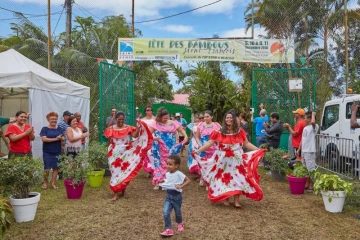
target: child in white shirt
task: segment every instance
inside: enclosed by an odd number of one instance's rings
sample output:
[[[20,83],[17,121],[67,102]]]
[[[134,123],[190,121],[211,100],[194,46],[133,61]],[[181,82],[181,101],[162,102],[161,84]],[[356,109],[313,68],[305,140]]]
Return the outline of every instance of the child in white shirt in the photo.
[[[305,121],[307,125],[304,129],[302,134],[302,138],[301,142],[297,151],[297,155],[299,155],[301,150],[302,160],[302,164],[307,168],[309,172],[316,170],[316,162],[315,164],[316,156],[316,135],[320,127],[316,124],[315,120],[316,112],[314,112],[308,111],[305,115]],[[309,191],[313,191],[313,182],[309,176],[305,188]]]
[[[174,230],[172,229],[171,218],[171,213],[173,208],[175,211],[175,217],[178,224],[178,231],[180,232],[184,230],[184,225],[183,225],[181,209],[182,201],[182,189],[190,183],[190,179],[181,172],[178,169],[180,165],[181,160],[178,155],[169,155],[167,162],[167,171],[165,181],[159,184],[162,188],[167,190],[166,198],[165,199],[163,213],[164,211],[165,231],[160,234],[163,236],[174,236]]]

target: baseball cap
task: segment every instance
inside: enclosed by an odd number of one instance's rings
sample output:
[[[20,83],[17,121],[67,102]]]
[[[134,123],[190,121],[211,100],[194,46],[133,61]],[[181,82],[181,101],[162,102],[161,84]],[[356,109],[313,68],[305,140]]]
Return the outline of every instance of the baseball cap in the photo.
[[[293,111],[294,114],[298,114],[302,116],[306,115],[305,114],[305,113],[304,109],[299,108],[295,111]]]
[[[175,116],[178,117],[180,116],[180,113],[176,113]]]
[[[73,114],[68,111],[65,111],[63,114],[63,116],[72,116]]]

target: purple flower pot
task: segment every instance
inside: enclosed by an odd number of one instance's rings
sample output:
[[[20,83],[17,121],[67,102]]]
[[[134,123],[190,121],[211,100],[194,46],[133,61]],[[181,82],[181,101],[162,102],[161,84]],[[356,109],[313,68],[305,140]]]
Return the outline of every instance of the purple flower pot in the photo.
[[[81,198],[85,183],[85,181],[80,183],[73,186],[72,184],[72,180],[64,180],[64,184],[65,186],[68,199],[77,199]]]
[[[288,183],[289,181],[290,190],[291,194],[297,195],[302,194],[304,194],[305,187],[307,179],[307,177],[299,178],[295,177],[291,175],[287,175]]]

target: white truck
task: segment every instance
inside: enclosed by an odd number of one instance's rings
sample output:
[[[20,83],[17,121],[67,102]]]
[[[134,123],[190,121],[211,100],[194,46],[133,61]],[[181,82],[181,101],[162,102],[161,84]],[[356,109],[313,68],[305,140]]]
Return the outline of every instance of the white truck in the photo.
[[[359,152],[360,132],[360,128],[357,129],[351,128],[350,122],[351,114],[351,106],[354,101],[360,101],[360,95],[346,95],[341,98],[327,101],[324,106],[321,120],[320,133],[318,136],[318,144],[320,152],[318,155],[318,166],[325,165],[325,167],[332,171],[348,175],[355,177],[359,175]],[[357,113],[357,118],[360,119],[360,109]]]

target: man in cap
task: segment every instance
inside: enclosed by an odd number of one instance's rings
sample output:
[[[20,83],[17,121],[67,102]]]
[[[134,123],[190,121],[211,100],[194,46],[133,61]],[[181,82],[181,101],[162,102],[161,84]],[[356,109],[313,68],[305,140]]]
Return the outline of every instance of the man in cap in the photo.
[[[67,122],[70,117],[70,116],[74,115],[69,112],[70,111],[65,111],[63,114],[63,119],[62,121],[58,123],[58,126],[61,130],[62,134],[66,140],[66,130],[69,126]]]
[[[260,111],[259,116],[260,117],[253,118],[253,114],[254,113],[250,112],[251,116],[251,121],[256,124],[256,146],[258,147],[261,145],[266,143],[267,142],[266,137],[267,135],[264,129],[264,123],[268,123],[269,119],[267,115],[265,114],[267,114],[266,110],[262,108]],[[260,107],[261,109],[261,104]]]
[[[296,158],[296,153],[298,149],[301,142],[303,130],[306,126],[306,123],[304,119],[305,113],[304,109],[299,108],[295,111],[293,111],[294,116],[295,114],[296,122],[296,123],[293,129],[289,123],[286,123],[282,126],[288,130],[292,137],[291,140],[294,153],[295,157],[291,160],[295,160]],[[301,154],[300,152],[299,157]]]

